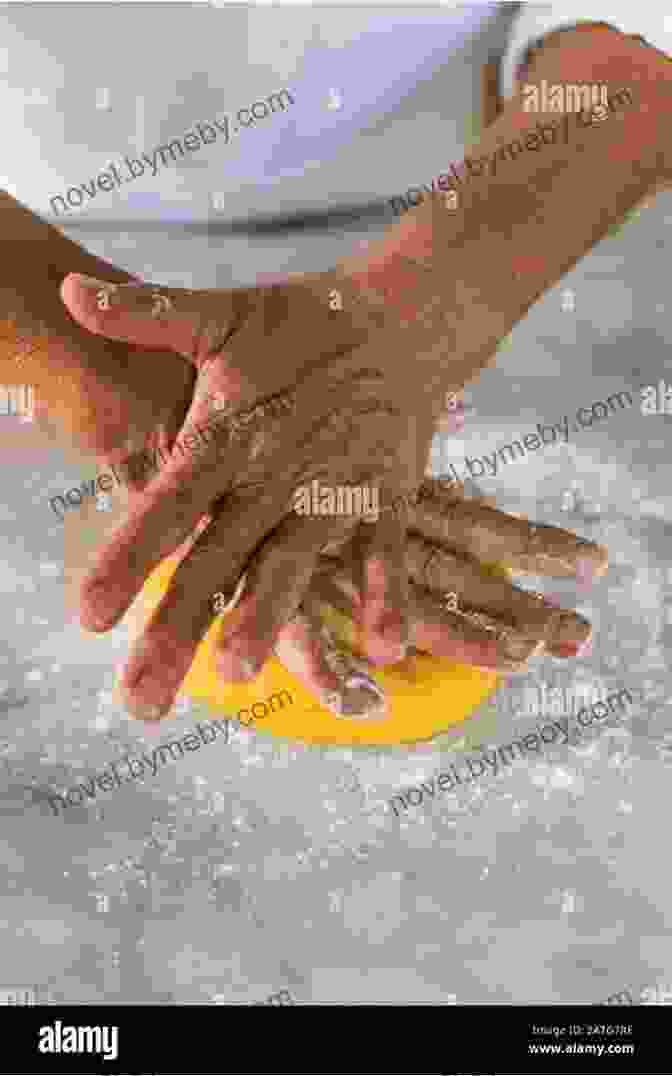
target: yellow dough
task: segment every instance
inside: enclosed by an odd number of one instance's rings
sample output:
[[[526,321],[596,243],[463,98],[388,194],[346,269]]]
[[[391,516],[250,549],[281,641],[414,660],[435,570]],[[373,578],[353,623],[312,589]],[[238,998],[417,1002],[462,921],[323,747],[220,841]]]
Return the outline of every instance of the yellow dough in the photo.
[[[195,659],[182,687],[182,693],[205,703],[214,711],[235,719],[240,710],[261,702],[259,720],[252,720],[251,727],[257,732],[310,743],[369,746],[410,743],[430,739],[463,721],[498,686],[499,676],[443,658],[415,655],[396,665],[371,670],[373,677],[385,690],[388,699],[387,715],[379,719],[356,720],[337,716],[320,704],[278,660],[270,659],[256,679],[244,685],[225,684],[217,677],[213,654],[214,643],[222,616],[216,618],[197,651]],[[139,630],[149,617],[165,592],[177,564],[172,557],[160,565],[146,582],[135,609],[141,620],[132,622],[132,628]],[[322,607],[323,617],[338,640],[347,642],[353,626],[344,616],[329,607]],[[242,723],[251,721],[249,708]]]

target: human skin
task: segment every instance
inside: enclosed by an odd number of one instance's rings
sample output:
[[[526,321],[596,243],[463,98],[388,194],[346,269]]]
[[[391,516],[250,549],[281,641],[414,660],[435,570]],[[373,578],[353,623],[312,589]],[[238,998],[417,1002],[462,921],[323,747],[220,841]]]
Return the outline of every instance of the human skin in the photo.
[[[90,336],[69,318],[57,297],[58,286],[69,271],[122,283],[129,275],[89,254],[31,214],[9,196],[0,194],[0,240],[4,257],[0,267],[0,311],[5,318],[0,343],[0,370],[4,384],[29,383],[35,385],[38,397],[81,444],[113,462],[148,444],[171,443],[185,416],[193,388],[194,371],[172,353],[157,354]],[[562,56],[525,77],[587,82],[592,71],[614,61],[593,45],[591,33],[582,35],[592,45],[577,58],[573,31],[563,32]],[[649,129],[659,123],[662,87],[651,85],[660,69],[660,56],[651,50],[640,51],[636,76],[644,105],[653,113],[647,119]],[[622,114],[617,140],[634,161],[641,142],[628,114]],[[590,173],[598,178],[593,186],[610,194],[610,176],[606,174],[604,152],[590,156]],[[528,154],[501,172],[504,179],[520,166],[523,185],[530,180],[526,172],[536,155]],[[477,276],[478,264],[474,228],[467,242],[472,279]],[[565,264],[566,254],[557,252],[554,237],[544,248],[552,262]],[[621,79],[627,59],[618,34],[617,60]],[[667,176],[667,166],[659,160],[648,169],[658,178]],[[580,192],[585,176],[582,168],[574,177],[574,190]],[[610,208],[606,228],[620,212],[620,204]],[[407,227],[410,219],[426,213],[426,205],[401,222]],[[458,248],[455,259],[462,275],[463,257]],[[626,208],[638,200],[638,191],[627,200]],[[648,192],[648,174],[639,186]],[[570,57],[569,45],[574,49],[572,63],[562,57]],[[586,137],[598,136],[598,130],[589,130]],[[486,262],[489,256],[486,243],[482,249]],[[606,136],[612,119],[598,137]],[[567,224],[564,206],[559,218]],[[155,376],[158,362],[162,371],[160,377]],[[510,104],[502,118],[513,112]],[[521,120],[529,124],[528,113]],[[500,204],[500,218],[506,215]]]
[[[0,341],[0,372],[3,384],[31,383],[59,432],[65,432],[64,443],[72,439],[98,456],[114,461],[169,441],[181,426],[192,391],[193,373],[188,366],[171,352],[162,355],[92,337],[71,320],[56,295],[56,287],[73,265],[85,273],[100,273],[110,280],[127,281],[129,275],[94,257],[37,218],[8,195],[0,194],[5,261],[0,265],[2,311],[7,315]],[[344,654],[334,669],[333,650],[307,611],[301,610],[278,636],[277,653],[322,701],[341,712],[362,714],[380,701],[377,694],[366,686],[362,663],[355,669],[349,656]],[[476,627],[443,613],[439,594],[424,629],[419,623],[417,635],[422,640],[434,623],[432,646],[439,652],[494,667],[508,667],[504,646]],[[150,360],[161,359],[163,376],[157,380]],[[345,570],[339,563],[324,562],[320,578],[323,591],[325,566]],[[358,673],[356,686],[348,686],[348,673]],[[126,478],[132,490],[143,486]],[[335,590],[336,601],[345,599]]]
[[[487,571],[487,563],[495,559],[517,574],[575,576],[585,583],[602,575],[607,568],[607,550],[559,528],[535,525],[525,519],[504,515],[483,499],[465,498],[463,487],[426,481],[409,509],[409,532],[406,539],[405,566],[409,579],[410,645],[421,651],[504,673],[520,671],[531,656],[543,650],[559,658],[575,657],[590,638],[590,625],[585,618],[568,609],[558,609],[539,595],[528,592]],[[321,558],[299,615],[282,631],[274,653],[321,698],[335,689],[329,677],[334,647],[320,621],[320,602],[327,602],[361,625],[362,603],[356,560],[348,546],[337,556]],[[350,668],[348,654],[340,672],[362,673],[362,666]],[[361,637],[354,645],[355,654],[364,654]]]
[[[164,319],[151,318],[150,292],[113,295],[109,309],[96,309],[97,286],[72,277],[63,291],[71,313],[94,332],[154,347],[170,342],[199,366],[209,363],[207,384],[238,408],[302,386],[306,411],[319,417],[336,369],[350,377],[364,366],[382,383],[390,415],[405,405],[406,429],[377,413],[378,429],[357,424],[346,454],[329,438],[321,461],[355,484],[372,458],[372,447],[383,450],[373,467],[387,465],[388,486],[406,493],[415,487],[425,465],[428,435],[437,416],[436,402],[474,376],[535,299],[557,280],[634,205],[670,179],[670,66],[657,51],[603,27],[558,33],[534,58],[525,76],[530,81],[605,83],[610,96],[627,87],[635,103],[590,126],[573,122],[568,146],[560,139],[461,186],[459,210],[447,212],[437,194],[400,220],[382,240],[329,272],[302,278],[250,300],[244,293],[197,293],[161,288],[173,306]],[[235,497],[181,563],[170,591],[128,665],[125,682],[129,695],[164,708],[173,687],[160,673],[169,663],[186,672],[195,643],[211,621],[205,602],[214,589],[231,588],[254,551],[256,589],[248,587],[220,641],[220,666],[227,679],[252,677],[272,648],[282,625],[298,607],[324,545],[347,536],[341,523],[311,520],[312,530],[286,517],[287,487],[308,473],[292,459],[294,429],[259,432],[281,469],[259,466],[254,507]],[[165,475],[103,553],[84,590],[84,622],[104,630],[123,613],[156,561],[184,536],[202,509],[199,499],[212,501],[241,478],[250,461],[243,453],[226,472],[224,489],[212,473],[181,511],[180,527],[169,535],[182,479],[193,472],[178,463],[171,475]],[[379,660],[388,660],[403,637],[407,582],[403,568],[403,530],[388,518],[368,528],[364,541],[362,618],[369,642],[379,646]],[[468,156],[491,158],[499,148],[535,128],[518,99],[507,106]],[[331,311],[327,300],[333,289],[341,291],[343,311]],[[191,627],[186,639],[177,622],[185,616]],[[137,554],[131,572],[124,568],[132,549]]]
[[[1,384],[33,384],[37,403],[64,433],[64,440],[72,439],[84,450],[114,462],[137,450],[173,439],[182,424],[193,388],[193,371],[171,353],[163,357],[161,380],[157,379],[151,365],[159,356],[101,338],[94,339],[71,319],[59,298],[59,288],[74,262],[79,272],[106,276],[122,284],[133,279],[128,273],[94,256],[29,211],[6,192],[0,191],[0,366]]]
[[[71,319],[57,296],[57,286],[73,266],[83,273],[103,275],[109,280],[128,281],[129,275],[96,258],[33,215],[8,195],[0,192],[0,240],[5,257],[0,264],[0,308],[5,316],[0,337],[0,378],[3,384],[31,383],[59,432],[102,458],[113,461],[172,440],[182,424],[193,389],[193,370],[173,353],[158,354],[91,336]],[[366,686],[366,665],[343,653],[334,662],[334,650],[315,618],[315,599],[327,598],[358,619],[361,603],[353,577],[347,585],[348,562],[322,559],[310,599],[278,636],[275,653],[322,701],[339,712],[363,715],[380,702],[377,694]],[[453,566],[437,577],[441,561],[434,557],[430,563],[434,594],[415,581],[426,582],[411,561],[409,583],[413,617],[410,627],[412,644],[431,652],[505,671],[513,666],[505,641],[445,610],[441,586],[453,586],[467,601],[472,583],[457,576]],[[483,517],[473,500],[467,513],[453,513],[449,528],[455,549],[464,557],[483,555],[482,534],[489,533],[500,557],[510,556],[513,566],[529,539],[518,520],[493,519],[489,508]],[[417,530],[450,546],[445,513],[458,495],[454,489],[437,498],[435,506],[426,498],[410,511],[420,513]],[[543,633],[538,608],[532,608],[533,623],[518,619],[508,641],[515,645],[517,662],[535,648]],[[570,614],[563,639],[570,650],[554,649],[558,656],[574,652],[586,634],[586,623]],[[560,534],[556,570],[567,571],[567,563],[589,549],[577,549],[574,538]],[[497,616],[482,593],[471,596],[478,607]],[[161,378],[155,377],[153,361],[161,360]],[[544,616],[550,625],[558,610],[549,610]],[[445,419],[455,417],[450,406]]]

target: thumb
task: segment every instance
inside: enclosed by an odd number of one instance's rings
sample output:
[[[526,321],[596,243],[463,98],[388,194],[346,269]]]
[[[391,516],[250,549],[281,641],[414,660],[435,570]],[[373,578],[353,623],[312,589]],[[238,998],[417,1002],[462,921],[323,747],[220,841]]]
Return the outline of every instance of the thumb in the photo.
[[[212,350],[223,346],[241,317],[240,307],[248,293],[245,288],[234,292],[217,289],[201,291],[144,284],[116,284],[77,274],[69,274],[62,283],[60,291],[62,300],[75,321],[94,334],[147,348],[174,351],[199,366]]]

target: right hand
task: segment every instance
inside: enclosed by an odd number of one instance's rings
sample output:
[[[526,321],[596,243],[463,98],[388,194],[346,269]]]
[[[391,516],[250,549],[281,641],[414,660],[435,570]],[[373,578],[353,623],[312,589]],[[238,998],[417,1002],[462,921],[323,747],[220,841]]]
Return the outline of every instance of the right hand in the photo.
[[[603,547],[554,526],[538,524],[499,511],[483,498],[466,498],[457,483],[444,487],[427,479],[409,513],[409,533],[406,540],[405,564],[408,575],[410,644],[419,651],[504,674],[524,670],[528,659],[542,650],[557,658],[573,658],[583,651],[590,639],[590,623],[583,617],[487,571],[489,562],[505,564],[512,573],[579,578],[583,585],[607,571],[607,553]],[[385,703],[382,690],[372,677],[361,644],[340,650],[322,622],[321,609],[326,602],[361,626],[361,594],[351,547],[345,547],[338,556],[323,557],[299,612],[280,632],[274,654],[313,693],[336,714],[363,719],[379,717]]]

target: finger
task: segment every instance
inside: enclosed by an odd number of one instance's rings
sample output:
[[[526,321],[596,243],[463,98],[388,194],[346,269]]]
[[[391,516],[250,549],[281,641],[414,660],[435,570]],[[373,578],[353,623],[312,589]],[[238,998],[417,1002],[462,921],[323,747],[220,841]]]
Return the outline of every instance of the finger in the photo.
[[[76,274],[69,274],[61,284],[61,298],[74,319],[92,333],[147,348],[174,351],[198,366],[212,354],[213,348],[221,349],[250,305],[249,289],[223,290],[195,290],[165,287],[161,285],[119,285]]]
[[[258,475],[265,505],[274,504],[275,525],[283,515],[295,485],[317,451],[327,456],[347,445],[347,432],[340,428],[339,409],[352,395],[352,387],[343,377],[318,399],[311,398],[309,379],[295,392],[258,403],[253,409],[219,416],[204,427],[197,421],[211,405],[213,385],[218,384],[218,370],[210,368],[205,372],[184,426],[185,432],[157,476],[131,508],[128,517],[99,554],[93,568],[83,584],[81,594],[81,623],[87,630],[106,631],[117,622],[135,598],[149,572],[184,541],[223,490],[231,486],[235,474]],[[243,543],[246,560],[254,548],[246,545],[244,533],[232,531],[234,540]],[[287,422],[288,408],[295,410],[294,422]],[[282,475],[282,480],[268,481],[271,473]]]
[[[448,610],[439,596],[412,583],[409,587],[409,643],[417,649],[439,656],[492,671],[511,673],[523,670],[528,660],[543,648],[543,642],[518,631],[508,622],[484,616],[481,621],[460,616]],[[330,568],[315,575],[311,592],[347,616],[351,616],[358,603],[353,597],[353,583],[350,572],[342,566],[340,571]],[[351,643],[356,652],[361,650],[361,636],[356,633]]]
[[[353,529],[353,521],[298,517],[292,513],[282,521],[246,567],[246,585],[235,612],[223,623],[215,644],[216,660],[219,673],[227,681],[247,679],[257,675],[273,648],[282,627],[295,615],[308,588],[322,549],[333,534]]]
[[[213,596],[223,594],[226,600],[233,602],[240,590],[239,584],[251,552],[278,523],[277,509],[252,493],[232,495],[227,501],[227,516],[211,520],[205,529],[196,535],[180,561],[165,593],[133,648],[120,678],[120,687],[131,715],[151,721],[168,712],[183,680],[193,661],[197,647],[221,608]],[[235,541],[239,534],[245,535],[245,542]]]
[[[436,485],[427,489],[427,495],[409,506],[408,530],[417,531],[424,537],[485,563],[505,563],[513,572],[548,575],[554,577],[576,577],[578,571],[591,572],[594,578],[604,575],[608,566],[608,553],[604,547],[551,525],[531,523],[528,519],[508,515],[485,503],[460,498],[458,491],[443,490]]]
[[[383,494],[382,513],[377,522],[360,524],[355,544],[362,564],[362,601],[361,618],[367,656],[377,664],[395,663],[404,659],[408,644],[407,604],[408,600],[407,575],[404,562],[405,524],[405,512],[387,510]]]
[[[447,608],[433,592],[413,587],[415,619],[413,637],[415,647],[437,656],[444,656],[491,671],[511,673],[524,670],[529,660],[543,651],[543,641],[511,625],[510,621],[485,613],[457,613]]]
[[[287,617],[297,610],[291,599],[296,592],[301,600],[303,592],[297,578],[302,568],[292,568],[293,576],[282,579],[275,591],[272,586],[273,567],[279,569],[284,547],[281,541],[278,548],[270,542],[266,559],[262,554],[250,561],[250,554],[281,521],[273,515],[278,511],[267,498],[259,500],[253,492],[245,495],[238,494],[226,500],[226,514],[216,517],[196,538],[177,568],[166,592],[134,648],[120,679],[120,686],[130,713],[145,720],[152,720],[167,713],[193,661],[197,647],[221,608],[213,602],[214,594],[223,594],[234,608],[225,624],[226,653],[224,673],[228,679],[247,680],[257,675],[271,650],[281,623],[275,624],[273,617]],[[323,526],[328,534],[327,521],[310,520]],[[241,629],[246,633],[240,639],[235,633]],[[285,555],[282,571],[290,559]],[[273,609],[276,600],[281,613]],[[221,650],[221,636],[215,645]],[[247,569],[251,580],[248,587]]]
[[[146,578],[163,559],[173,553],[185,541],[198,525],[207,509],[212,496],[204,495],[203,484],[180,477],[172,480],[168,468],[155,483],[139,491],[130,506],[128,516],[112,535],[108,543],[97,555],[92,569],[83,582],[80,593],[80,617],[82,626],[91,631],[106,632],[123,616],[141,589]]]
[[[411,535],[406,544],[406,568],[411,579],[420,586],[430,589],[438,595],[452,595],[450,604],[457,611],[483,613],[503,622],[509,622],[522,634],[541,640],[549,652],[557,656],[568,656],[577,653],[590,637],[591,629],[589,621],[572,610],[559,608],[539,595],[528,592],[506,580],[484,571],[478,563],[437,545]]]
[[[227,344],[236,327],[252,308],[252,294],[249,289],[226,291],[219,289],[198,291],[137,284],[117,285],[72,273],[61,284],[61,298],[75,320],[93,333],[149,348],[177,352],[199,369],[216,355],[222,359],[209,377],[196,384],[197,393],[181,431],[187,445],[193,442],[202,425],[217,427],[217,422],[211,422],[213,401],[242,405],[255,399],[254,388],[243,373],[223,359]],[[171,449],[183,443],[164,436],[158,448],[160,459],[170,459],[168,468],[177,463],[183,477],[188,477],[194,468],[194,460],[181,468]],[[127,460],[131,470],[131,486],[137,481],[134,471],[143,460]],[[135,492],[145,484],[143,474]],[[179,479],[180,473],[173,473],[173,479]]]
[[[235,475],[246,469],[251,455],[265,447],[270,455],[270,446],[281,427],[291,401],[288,396],[283,407],[279,399],[265,402],[246,412],[236,412],[235,421],[227,414],[204,420],[212,412],[208,388],[212,379],[206,375],[189,412],[180,438],[168,456],[162,458],[161,469],[132,502],[128,516],[98,555],[92,570],[83,582],[81,593],[81,620],[84,627],[94,631],[106,631],[123,616],[152,570],[186,540],[223,491],[231,486]],[[285,511],[279,500],[283,485],[276,482],[260,499],[276,523]],[[231,536],[244,542],[244,536],[233,531]],[[287,480],[285,496],[289,498],[291,485]],[[245,559],[253,547],[244,546]]]
[[[460,616],[477,614],[490,625],[505,631],[512,626],[521,636],[541,642],[547,651],[557,657],[575,657],[591,638],[590,622],[571,609],[559,608],[541,595],[528,592],[506,580],[482,570],[478,563],[454,554],[435,543],[429,543],[411,534],[406,541],[405,568],[414,585],[411,590],[414,595],[418,589],[431,591],[435,602]],[[346,597],[356,616],[359,610],[359,595],[355,582],[355,570],[351,559],[332,559],[320,561],[320,579],[328,573]],[[419,627],[416,622],[410,635],[417,638]]]
[[[108,462],[114,465],[116,473],[120,476],[121,487],[126,489],[131,499],[146,489],[170,455],[183,425],[183,420],[176,420],[167,425],[148,444],[146,438],[140,439],[127,438],[126,442],[113,454],[108,457]]]
[[[296,326],[300,324],[305,340],[319,340],[321,357],[338,357],[367,338],[366,330],[354,327],[351,320],[330,312],[326,299],[333,282],[330,274],[314,274],[267,287],[200,290],[172,288],[161,285],[115,285],[71,273],[61,285],[61,298],[75,320],[91,332],[148,348],[174,350],[199,368],[215,356],[226,358],[224,365],[231,392],[245,399],[253,397],[256,386],[262,385],[268,394],[278,393],[315,359],[313,351],[296,347]],[[268,352],[282,354],[284,362],[269,365]],[[235,340],[237,356],[227,355]],[[240,369],[240,356],[244,354],[244,369]]]
[[[280,632],[274,650],[276,656],[323,704],[339,716],[362,719],[383,716],[385,712],[385,693],[368,673],[365,661],[357,661],[353,656],[338,648],[328,629],[321,621],[308,596],[301,609]]]

